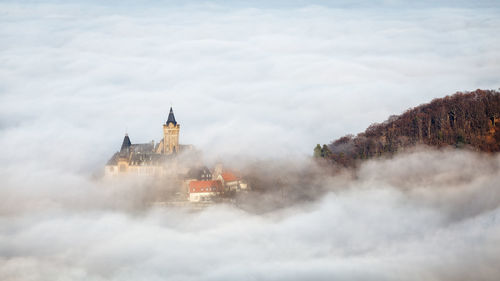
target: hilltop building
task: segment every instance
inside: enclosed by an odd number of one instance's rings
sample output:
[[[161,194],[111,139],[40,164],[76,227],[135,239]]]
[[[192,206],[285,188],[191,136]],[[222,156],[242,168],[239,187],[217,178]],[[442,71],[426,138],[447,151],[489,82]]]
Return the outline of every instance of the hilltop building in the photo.
[[[189,193],[189,201],[194,202],[211,201],[224,193],[224,188],[221,182],[217,180],[204,180],[202,181],[197,180],[191,181],[189,183],[188,195]]]
[[[129,135],[125,134],[119,151],[114,154],[105,166],[105,175],[111,177],[122,175],[135,175],[152,177],[167,177],[170,181],[154,181],[161,186],[167,182],[172,183],[171,179],[178,183],[179,189],[176,193],[176,198],[185,201],[204,203],[226,200],[238,192],[250,190],[245,180],[232,171],[223,169],[222,164],[217,164],[212,170],[202,164],[200,155],[195,151],[191,145],[183,145],[179,144],[180,125],[176,120],[171,107],[167,120],[162,126],[163,132],[163,137],[158,143],[154,141],[136,144],[132,143]],[[178,161],[177,154],[190,150],[193,154],[183,157],[183,161]]]
[[[191,169],[187,174],[184,181],[186,186],[187,186],[188,200],[192,202],[200,202],[211,201],[224,194],[234,194],[235,192],[248,191],[249,189],[247,182],[235,173],[228,170],[224,170],[221,164],[217,164],[212,172],[206,166]]]
[[[203,180],[212,180],[213,176],[212,177],[212,173],[208,167],[204,166],[196,166],[191,168],[190,168],[185,177],[186,182],[187,181],[198,180],[202,181]]]
[[[180,125],[176,120],[171,107],[167,120],[163,126],[163,138],[158,144],[153,141],[148,143],[132,144],[129,135],[125,134],[120,150],[113,155],[106,165],[105,172],[106,176],[111,176],[124,173],[151,176],[161,176],[178,173],[174,159],[177,154],[183,151],[192,149],[192,145],[183,145],[179,144],[179,139]]]
[[[217,176],[216,180],[221,181],[222,185],[223,185],[226,192],[235,191],[246,190],[248,187],[247,183],[240,177],[236,175],[232,172],[226,171],[228,172],[224,172]]]

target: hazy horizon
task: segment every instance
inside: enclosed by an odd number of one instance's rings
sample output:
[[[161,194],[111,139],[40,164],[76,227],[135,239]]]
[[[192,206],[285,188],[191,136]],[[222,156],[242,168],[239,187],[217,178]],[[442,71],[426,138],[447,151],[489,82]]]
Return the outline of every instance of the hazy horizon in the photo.
[[[496,48],[499,44],[499,7],[487,1],[474,5],[449,1],[411,5],[401,1],[383,1],[376,7],[364,0],[347,5],[347,1],[330,2],[326,7],[317,2],[294,1],[285,6],[284,1],[271,5],[241,1],[237,5],[227,1],[178,3],[174,1],[158,2],[146,1],[131,5],[67,2],[1,2],[2,40],[0,44],[1,73],[3,84],[0,89],[2,146],[6,151],[3,159],[29,157],[42,149],[45,154],[63,145],[74,145],[74,158],[69,166],[84,166],[87,170],[106,161],[119,147],[126,130],[135,144],[161,139],[161,124],[165,121],[171,104],[181,127],[181,143],[195,145],[210,158],[239,155],[250,157],[278,158],[289,153],[300,157],[311,154],[316,143],[327,143],[343,135],[360,133],[373,122],[382,122],[392,114],[399,114],[412,107],[455,92],[499,88],[500,56]],[[43,148],[31,145],[33,141],[44,144]]]

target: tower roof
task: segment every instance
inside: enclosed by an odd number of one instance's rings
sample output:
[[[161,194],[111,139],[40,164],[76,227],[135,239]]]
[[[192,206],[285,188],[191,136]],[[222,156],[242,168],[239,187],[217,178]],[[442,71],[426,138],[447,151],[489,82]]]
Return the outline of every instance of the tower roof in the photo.
[[[171,123],[175,126],[176,124],[177,126],[177,122],[176,122],[172,107],[170,107],[170,110],[166,124],[166,125],[170,125],[168,124]]]
[[[120,151],[121,152],[122,152],[127,149],[131,146],[131,142],[129,137],[128,134],[125,134],[125,137],[124,137]]]

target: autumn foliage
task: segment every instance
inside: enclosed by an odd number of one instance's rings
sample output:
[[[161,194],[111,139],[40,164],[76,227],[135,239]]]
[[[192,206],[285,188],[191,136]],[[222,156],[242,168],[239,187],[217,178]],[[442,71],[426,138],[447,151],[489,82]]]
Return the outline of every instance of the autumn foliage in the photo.
[[[373,124],[357,136],[349,135],[339,138],[327,146],[330,151],[325,151],[319,156],[344,166],[354,166],[359,160],[390,155],[407,148],[422,144],[440,148],[452,146],[458,148],[466,147],[483,152],[500,152],[500,92],[492,90],[475,90],[477,91],[464,93],[460,92],[453,95],[433,100],[432,102],[415,107],[398,116],[392,116],[382,124]]]

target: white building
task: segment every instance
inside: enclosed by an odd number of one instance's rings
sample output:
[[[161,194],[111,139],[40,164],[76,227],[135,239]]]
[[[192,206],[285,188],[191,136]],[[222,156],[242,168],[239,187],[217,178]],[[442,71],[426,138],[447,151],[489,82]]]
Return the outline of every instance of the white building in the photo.
[[[246,190],[248,187],[247,183],[233,173],[229,172],[225,171],[227,172],[223,172],[217,176],[217,180],[221,181],[225,191],[235,191]]]

